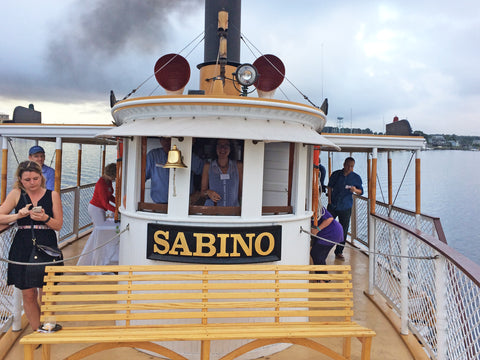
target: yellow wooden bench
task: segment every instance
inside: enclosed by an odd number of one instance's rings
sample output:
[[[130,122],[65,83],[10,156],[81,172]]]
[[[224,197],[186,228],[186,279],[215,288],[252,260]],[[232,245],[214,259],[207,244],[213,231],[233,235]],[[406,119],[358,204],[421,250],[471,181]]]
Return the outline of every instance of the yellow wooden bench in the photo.
[[[46,267],[43,302],[41,308],[41,321],[52,314],[63,329],[53,333],[32,333],[22,338],[20,343],[24,345],[25,359],[33,360],[34,349],[42,343],[42,360],[50,359],[51,344],[87,343],[91,345],[66,358],[81,359],[91,354],[116,347],[133,347],[154,352],[172,360],[187,360],[184,356],[156,342],[165,341],[200,341],[201,360],[210,359],[210,342],[214,340],[253,340],[222,356],[220,360],[229,360],[266,345],[278,343],[290,343],[305,346],[325,354],[333,359],[351,359],[351,337],[359,338],[362,347],[361,360],[370,359],[371,344],[375,332],[351,321],[353,301],[350,265],[311,266],[267,265],[184,265],[136,266],[84,266]],[[339,353],[313,340],[328,337],[344,337],[343,348]],[[110,273],[96,276],[91,272]],[[321,270],[330,272],[327,274],[316,274]]]

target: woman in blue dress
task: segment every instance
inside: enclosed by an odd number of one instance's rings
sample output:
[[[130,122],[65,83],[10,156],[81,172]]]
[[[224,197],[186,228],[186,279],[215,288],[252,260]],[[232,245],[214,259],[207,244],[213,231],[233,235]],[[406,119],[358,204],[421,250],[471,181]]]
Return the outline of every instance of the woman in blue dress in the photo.
[[[231,149],[231,142],[227,139],[218,139],[216,145],[216,154],[217,158],[210,163],[206,163],[203,169],[201,187],[201,192],[206,199],[205,206],[239,206],[241,197],[243,172],[243,164],[238,161],[230,159]]]

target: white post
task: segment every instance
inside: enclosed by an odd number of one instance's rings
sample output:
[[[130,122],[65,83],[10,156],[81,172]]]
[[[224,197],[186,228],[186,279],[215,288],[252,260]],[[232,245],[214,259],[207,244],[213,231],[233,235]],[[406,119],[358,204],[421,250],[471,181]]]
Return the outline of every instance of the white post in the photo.
[[[447,359],[447,324],[446,315],[447,311],[446,306],[446,291],[447,287],[446,264],[445,257],[437,253],[438,257],[435,261],[435,278],[436,300],[436,321],[437,343],[437,360],[442,360]]]
[[[401,291],[400,296],[401,294],[400,314],[401,318],[401,328],[400,330],[402,335],[408,335],[408,325],[409,315],[408,310],[409,306],[408,291],[409,284],[408,273],[408,242],[407,235],[406,231],[401,230],[400,239],[401,266],[400,283]]]
[[[307,170],[308,162],[307,158],[308,146],[299,143],[295,143],[295,158],[294,162],[295,164],[294,168],[293,185],[293,197],[294,211],[297,216],[302,216],[307,213],[306,209],[307,199],[307,186],[305,185],[307,182]],[[310,184],[307,185],[311,188]]]
[[[122,179],[122,198],[125,197],[125,211],[131,212],[135,212],[137,207],[138,201],[144,201],[144,199],[140,199],[140,191],[139,191],[141,184],[141,159],[142,153],[141,148],[141,137],[133,137],[133,139],[128,138],[124,138],[123,145],[122,164],[123,168]],[[146,198],[149,196],[149,189],[145,188]]]
[[[186,137],[181,141],[177,138],[172,138],[172,149],[175,144],[182,155],[184,163],[188,166],[186,168],[170,169],[169,174],[169,188],[168,211],[169,217],[185,217],[188,215],[190,194],[190,184],[191,170],[192,166],[191,161],[192,137]]]
[[[13,314],[12,331],[19,331],[21,330],[22,308],[22,295],[21,290],[15,287],[14,286],[13,297]]]
[[[420,150],[416,150],[415,154],[416,158],[415,163],[415,206],[416,217],[415,215],[416,221],[416,228],[421,230],[421,190],[420,186],[421,186],[420,164],[421,160],[421,152]]]
[[[261,201],[263,194],[264,147],[265,143],[263,142],[254,142],[250,140],[245,140],[244,145],[243,174],[242,202],[241,213],[242,219],[260,219],[262,212],[262,203]]]

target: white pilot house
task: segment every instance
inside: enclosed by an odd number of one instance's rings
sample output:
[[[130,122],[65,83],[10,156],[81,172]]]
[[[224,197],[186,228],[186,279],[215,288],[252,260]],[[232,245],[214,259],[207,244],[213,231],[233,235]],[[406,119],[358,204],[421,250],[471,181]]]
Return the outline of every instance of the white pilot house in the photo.
[[[241,64],[240,59],[240,0],[206,0],[204,62],[198,65],[200,72],[200,90],[182,94],[190,75],[190,65],[181,55],[169,54],[159,59],[155,67],[155,77],[166,90],[168,95],[132,98],[112,103],[112,114],[117,127],[102,134],[119,138],[123,145],[121,173],[117,180],[117,196],[122,230],[129,227],[120,237],[119,265],[149,265],[175,263],[200,263],[239,264],[248,263],[309,264],[310,236],[301,232],[301,228],[309,230],[316,197],[312,184],[314,177],[314,147],[326,146],[331,149],[337,147],[318,133],[326,123],[326,114],[320,109],[309,105],[272,99],[273,93],[283,80],[285,71],[281,60],[272,55],[263,55],[252,64]],[[205,168],[198,172],[198,162],[211,165],[217,156],[220,140],[228,139],[230,147],[229,160],[242,166],[235,167],[239,172],[238,204],[223,206],[218,202],[208,206],[209,182],[205,183]],[[154,148],[161,152],[164,140],[170,140],[170,151],[164,162],[157,161],[148,166],[149,154]],[[162,190],[158,179],[146,172],[167,171],[165,197],[162,202],[154,192]],[[182,351],[189,354],[196,351],[182,344]],[[220,180],[231,180],[227,174]],[[250,94],[254,89],[259,98]],[[230,346],[227,341],[218,346]]]

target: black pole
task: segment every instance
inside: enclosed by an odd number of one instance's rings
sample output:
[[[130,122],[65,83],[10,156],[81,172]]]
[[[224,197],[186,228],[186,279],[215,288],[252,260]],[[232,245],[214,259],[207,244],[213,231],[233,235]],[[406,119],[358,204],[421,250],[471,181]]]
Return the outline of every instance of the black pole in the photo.
[[[227,35],[227,64],[235,67],[240,65],[240,37],[241,15],[241,0],[205,0],[205,36],[204,59],[204,63],[198,65],[198,69],[206,65],[215,64],[217,60],[219,45],[218,20],[218,12],[223,10],[228,12],[229,16]]]

